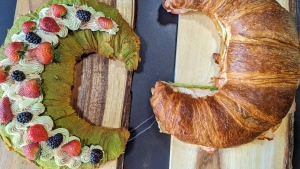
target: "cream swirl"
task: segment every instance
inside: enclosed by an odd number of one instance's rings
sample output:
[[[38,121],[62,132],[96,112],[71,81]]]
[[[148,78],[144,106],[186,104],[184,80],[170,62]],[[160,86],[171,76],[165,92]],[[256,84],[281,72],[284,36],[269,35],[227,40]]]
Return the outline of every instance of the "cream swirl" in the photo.
[[[44,65],[39,62],[38,60],[27,57],[24,57],[26,58],[20,60],[18,65],[16,65],[14,69],[22,70],[24,73],[29,75],[30,74],[38,74],[42,73],[44,69]]]
[[[9,85],[9,88],[8,86],[7,90],[4,91],[4,94],[8,96],[10,99],[10,100],[14,100],[14,101],[18,100],[22,100],[21,96],[16,93],[19,91],[19,90],[21,86],[21,83],[17,82],[14,84]],[[15,107],[16,109],[18,108],[16,107]]]
[[[40,42],[48,42],[52,44],[53,44],[53,46],[57,45],[59,41],[59,39],[56,35],[51,33],[47,33],[41,30],[37,30],[36,33],[37,35],[41,37],[42,41]],[[38,46],[38,44],[29,43],[29,42],[25,40],[26,34],[23,32],[18,33],[20,34],[13,34],[11,38],[12,41],[15,42],[23,42],[29,45],[28,49],[29,48],[30,49],[34,48]]]
[[[39,103],[36,103],[29,108],[28,111],[29,111],[35,115],[40,115],[41,114],[45,111],[45,107],[42,103],[38,102]]]
[[[36,124],[40,124],[43,125],[48,132],[52,130],[53,126],[53,120],[48,116],[39,116],[36,114],[34,114],[33,119],[29,122],[24,124],[17,122],[15,118],[14,117],[13,121],[8,124],[5,128],[6,132],[9,134],[14,136],[13,138],[13,142],[15,146],[21,147],[30,143],[31,142],[26,133],[28,127],[32,126]]]
[[[68,166],[70,168],[78,168],[81,164],[82,163],[80,159],[80,157],[76,156],[78,157],[72,157],[70,156],[65,152],[61,149],[59,149],[54,152],[55,155],[53,156],[58,158],[55,158],[55,163],[59,166]]]
[[[17,82],[14,84],[9,85],[9,87],[4,89],[7,89],[5,90],[4,91],[4,95],[7,95],[12,102],[13,102],[11,106],[14,113],[15,112],[19,112],[23,111],[27,108],[32,106],[33,105],[37,103],[42,102],[43,98],[43,95],[41,95],[37,98],[30,98],[18,95],[18,91],[19,91],[22,85],[22,84],[26,83],[26,81],[20,82],[22,83]]]
[[[24,130],[16,128],[16,122],[15,120],[11,122],[6,125],[5,128],[6,133],[10,134],[8,135],[12,135],[14,136],[12,140],[13,144],[18,147],[19,147],[24,144],[23,136],[25,132],[24,131]]]
[[[13,65],[17,64],[13,62],[9,59],[8,58],[1,60],[0,65],[6,65],[7,66],[8,65],[10,66]]]
[[[63,25],[59,25],[60,29],[60,31],[56,33],[58,36],[63,38],[67,36],[68,34],[68,28],[67,27]]]
[[[40,10],[39,14],[39,18],[43,18],[44,17],[52,15],[51,14],[51,9],[49,8],[44,8]]]
[[[40,141],[41,150],[42,148],[40,158],[42,161],[48,161],[52,159],[54,155],[54,151],[52,150],[50,146],[47,145],[46,141],[42,141],[41,143]]]

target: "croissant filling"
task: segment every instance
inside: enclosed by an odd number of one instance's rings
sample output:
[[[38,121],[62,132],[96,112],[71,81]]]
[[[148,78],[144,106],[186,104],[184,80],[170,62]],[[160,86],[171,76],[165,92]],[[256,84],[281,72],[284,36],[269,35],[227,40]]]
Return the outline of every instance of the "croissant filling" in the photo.
[[[174,86],[170,86],[173,90],[174,92],[178,92],[188,94],[192,96],[194,98],[209,96],[213,96],[214,94],[218,92],[218,90],[213,90],[213,91],[209,89],[205,89],[191,88],[180,87]]]

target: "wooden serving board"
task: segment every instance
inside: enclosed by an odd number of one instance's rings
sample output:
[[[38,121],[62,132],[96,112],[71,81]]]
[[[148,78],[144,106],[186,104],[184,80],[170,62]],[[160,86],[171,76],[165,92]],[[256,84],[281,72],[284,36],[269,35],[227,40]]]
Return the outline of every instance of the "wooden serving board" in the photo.
[[[101,125],[107,127],[119,128],[121,127],[128,127],[129,123],[130,107],[131,100],[130,91],[132,79],[132,72],[127,71],[123,62],[110,60],[103,57],[100,57],[95,54],[89,55],[91,56],[86,57],[79,63],[75,65],[74,86],[72,96],[72,106],[79,112],[79,116],[96,125]],[[15,153],[7,151],[3,143],[0,143],[0,149],[1,155],[0,162],[0,168],[11,169],[36,169],[38,167],[15,154]],[[103,2],[118,9],[126,21],[133,27],[134,23],[135,1],[133,0],[98,0],[99,2]],[[47,0],[17,0],[15,18],[19,16],[32,11],[49,1]],[[116,160],[108,162],[100,167],[102,169],[119,169],[123,168],[124,157],[122,156]]]
[[[292,168],[293,140],[293,122],[294,118],[293,114],[295,110],[295,103],[289,113],[275,133],[275,138],[271,141],[263,140],[265,141],[257,140],[237,148],[222,149],[216,150],[213,155],[208,154],[204,151],[196,146],[184,143],[173,137],[171,138],[170,161],[169,169],[277,169]],[[175,81],[180,83],[199,84],[206,84],[210,81],[210,77],[217,75],[218,70],[214,68],[214,62],[212,59],[212,54],[219,52],[220,39],[213,23],[208,17],[198,12],[192,12],[178,16],[179,20],[177,42],[177,47],[175,71]],[[279,3],[295,15],[295,1],[291,0],[278,0]],[[189,42],[187,44],[187,38]]]

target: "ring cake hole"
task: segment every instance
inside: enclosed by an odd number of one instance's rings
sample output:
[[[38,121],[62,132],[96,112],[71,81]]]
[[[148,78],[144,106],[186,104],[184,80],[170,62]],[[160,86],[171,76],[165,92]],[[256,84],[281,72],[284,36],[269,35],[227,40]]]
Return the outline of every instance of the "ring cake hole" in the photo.
[[[82,118],[86,120],[91,124],[96,125],[101,125],[102,123],[105,106],[106,100],[106,96],[108,76],[108,65],[109,59],[103,57],[96,54],[91,54],[89,55],[85,55],[81,57],[82,59],[77,62],[74,67],[75,71],[74,74],[74,83],[72,91],[71,104],[73,108],[78,114]]]

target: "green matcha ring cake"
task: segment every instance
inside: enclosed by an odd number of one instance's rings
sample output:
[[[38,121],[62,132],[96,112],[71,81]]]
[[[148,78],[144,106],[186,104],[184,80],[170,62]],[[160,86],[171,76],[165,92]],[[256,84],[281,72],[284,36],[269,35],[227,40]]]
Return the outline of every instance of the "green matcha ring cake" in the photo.
[[[71,94],[71,88],[73,84],[74,66],[83,54],[95,53],[108,58],[122,61],[128,71],[136,70],[139,60],[139,38],[122,17],[116,9],[93,0],[52,0],[32,13],[19,17],[10,30],[0,51],[0,92],[1,96],[0,111],[0,136],[8,149],[15,152],[33,162],[41,168],[93,168],[118,157],[123,153],[129,136],[127,128],[109,128],[92,125],[80,118],[70,104]]]

